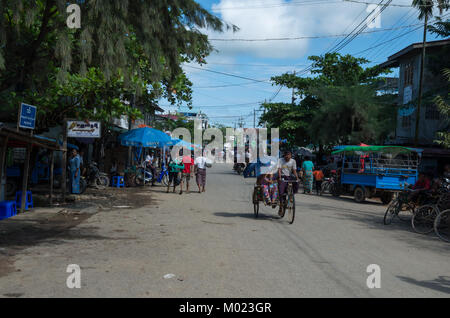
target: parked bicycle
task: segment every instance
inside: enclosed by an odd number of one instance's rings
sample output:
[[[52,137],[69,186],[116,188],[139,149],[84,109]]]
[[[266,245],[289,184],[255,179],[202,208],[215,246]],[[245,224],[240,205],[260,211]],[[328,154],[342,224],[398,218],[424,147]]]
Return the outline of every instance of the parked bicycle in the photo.
[[[393,219],[396,217],[403,221],[409,221],[414,212],[415,207],[413,203],[409,202],[408,197],[410,190],[405,190],[394,195],[394,198],[389,205],[385,213],[383,223],[387,225],[391,224]]]
[[[449,242],[450,242],[450,209],[448,209],[443,211],[437,215],[434,221],[434,230],[437,236],[444,241]]]
[[[411,223],[414,230],[415,231],[420,234],[427,234],[433,232],[434,228],[435,221],[438,215],[445,210],[450,208],[450,193],[447,188],[441,187],[437,193],[427,193],[427,203],[417,208],[411,220]],[[440,222],[445,219],[442,216],[439,221]]]

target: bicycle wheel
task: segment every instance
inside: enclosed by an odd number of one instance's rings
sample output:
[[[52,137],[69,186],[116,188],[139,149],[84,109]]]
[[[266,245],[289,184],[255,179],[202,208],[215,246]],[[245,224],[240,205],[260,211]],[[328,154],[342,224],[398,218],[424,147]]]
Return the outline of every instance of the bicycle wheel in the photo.
[[[254,188],[253,195],[253,200],[254,214],[255,218],[258,218],[259,210],[259,203],[258,192],[258,188]]]
[[[162,183],[167,187],[169,184],[169,178],[168,174],[165,174],[162,179]]]
[[[385,213],[383,222],[385,226],[391,224],[393,219],[398,212],[399,208],[399,203],[397,200],[393,200],[389,205]]]
[[[325,193],[329,193],[330,191],[330,183],[328,182],[324,182],[321,187],[320,195],[323,195]]]
[[[397,213],[397,216],[401,221],[408,222],[412,219],[411,218],[414,214],[414,206],[408,203],[404,203],[402,204],[401,204]]]
[[[287,217],[289,223],[292,224],[294,223],[295,217],[295,197],[294,193],[289,193],[286,199]]]
[[[143,186],[145,183],[144,175],[144,171],[142,170],[138,170],[136,173],[134,180],[136,186]]]
[[[436,218],[434,222],[434,230],[437,236],[444,241],[449,242],[450,242],[450,209],[449,209],[440,213]]]
[[[106,189],[109,185],[109,178],[107,176],[101,175],[99,177],[95,179],[95,187],[100,190],[102,190]]]
[[[438,212],[434,204],[427,204],[429,205],[424,205],[418,208],[415,212],[411,220],[412,226],[415,231],[420,234],[426,234],[431,233],[434,229],[434,222]]]

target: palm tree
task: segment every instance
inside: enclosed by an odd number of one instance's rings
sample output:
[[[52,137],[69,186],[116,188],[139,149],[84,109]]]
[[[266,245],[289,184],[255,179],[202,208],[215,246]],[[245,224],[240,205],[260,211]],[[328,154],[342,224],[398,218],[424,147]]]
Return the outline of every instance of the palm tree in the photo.
[[[423,78],[425,59],[425,50],[428,19],[433,16],[433,9],[436,8],[438,9],[440,14],[441,14],[450,7],[450,0],[435,0],[437,1],[429,0],[412,0],[412,6],[417,7],[419,11],[419,18],[420,20],[424,19],[423,43],[422,52],[422,59],[420,73],[419,92],[417,110],[416,114],[415,137],[415,144],[417,147],[418,143],[419,131],[420,111],[422,94]]]

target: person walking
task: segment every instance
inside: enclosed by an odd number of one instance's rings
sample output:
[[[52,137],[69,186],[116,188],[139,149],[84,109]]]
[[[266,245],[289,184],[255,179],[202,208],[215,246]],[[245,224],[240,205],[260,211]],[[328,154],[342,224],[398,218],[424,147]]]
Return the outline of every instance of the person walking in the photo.
[[[315,187],[317,195],[319,195],[321,191],[321,187],[323,179],[324,179],[324,175],[323,171],[319,168],[313,172],[313,174],[315,183]]]
[[[197,157],[194,162],[195,168],[196,181],[199,191],[200,192],[198,193],[205,192],[206,182],[206,168],[207,158],[203,156],[203,153],[202,156]]]
[[[183,188],[183,184],[185,181],[186,185],[186,193],[189,193],[189,185],[193,169],[191,169],[194,164],[194,162],[193,158],[189,155],[185,155],[184,157],[183,155],[182,163],[184,164],[184,168],[182,171],[180,187],[180,194],[182,194]]]
[[[79,194],[80,192],[80,179],[81,173],[80,169],[81,161],[79,156],[77,152],[77,150],[73,149],[72,152],[71,157],[69,161],[70,179],[70,185],[71,193],[74,194]]]
[[[168,194],[170,187],[170,186],[173,181],[173,192],[174,194],[176,190],[176,186],[180,183],[179,177],[180,173],[184,168],[184,166],[181,159],[177,158],[175,160],[171,160],[169,163],[169,180],[166,193],[167,192]],[[182,191],[180,191],[180,194],[182,194]]]
[[[304,193],[308,193],[310,194],[312,193],[313,183],[313,173],[314,165],[310,157],[306,157],[306,159],[303,163],[302,166],[304,182]]]

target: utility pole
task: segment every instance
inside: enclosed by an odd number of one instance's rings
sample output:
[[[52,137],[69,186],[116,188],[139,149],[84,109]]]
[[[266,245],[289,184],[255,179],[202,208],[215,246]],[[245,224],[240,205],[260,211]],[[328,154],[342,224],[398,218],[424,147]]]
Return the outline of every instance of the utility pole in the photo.
[[[417,109],[416,114],[415,135],[414,145],[417,147],[419,142],[419,128],[421,109],[422,96],[423,84],[424,68],[425,62],[426,44],[427,26],[428,20],[428,16],[426,13],[424,24],[423,41],[422,56],[420,72],[419,88]]]
[[[295,103],[295,89],[293,86],[292,91],[292,105],[296,104]],[[296,75],[296,71],[293,72],[294,78]]]
[[[256,128],[256,111],[254,108],[254,128]]]

